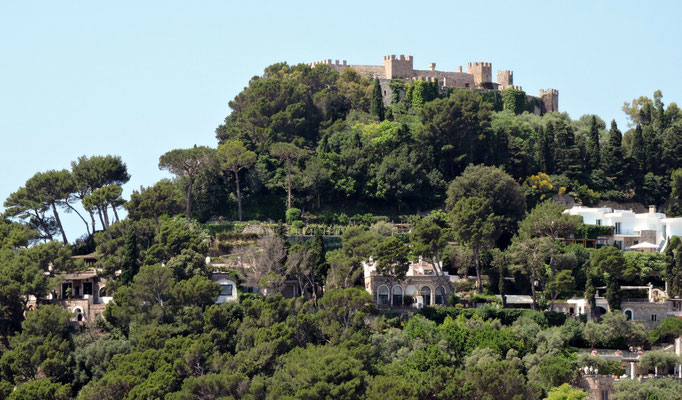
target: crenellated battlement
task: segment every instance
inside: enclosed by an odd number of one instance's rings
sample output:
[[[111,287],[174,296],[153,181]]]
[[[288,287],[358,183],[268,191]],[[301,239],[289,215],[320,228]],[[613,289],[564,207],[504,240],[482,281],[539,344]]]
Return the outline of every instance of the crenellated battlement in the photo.
[[[558,96],[558,90],[554,89],[545,89],[547,90],[540,89],[540,94],[541,98],[543,95],[554,95]]]
[[[396,55],[389,55],[383,57],[383,64],[385,68],[385,74],[387,79],[404,78],[410,78],[414,76],[413,60],[412,56],[399,55],[397,58]]]
[[[307,63],[307,65],[313,67],[317,65],[340,66],[345,67],[347,66],[347,60],[343,60],[340,62],[337,58],[332,64],[332,59],[327,59],[325,60],[317,61],[315,62]]]
[[[473,75],[475,85],[479,88],[483,88],[488,86],[492,81],[492,64],[488,62],[469,62],[467,65],[467,72]]]
[[[539,96],[542,101],[544,105],[544,112],[548,112],[559,111],[558,106],[558,90],[549,88],[545,90],[541,89],[539,91]]]

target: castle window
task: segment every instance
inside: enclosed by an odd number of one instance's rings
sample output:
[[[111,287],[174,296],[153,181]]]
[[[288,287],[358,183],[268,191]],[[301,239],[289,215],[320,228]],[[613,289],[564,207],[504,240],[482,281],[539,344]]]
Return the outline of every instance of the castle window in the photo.
[[[632,320],[633,318],[633,311],[628,309],[624,311],[624,315],[625,314],[627,320]]]
[[[657,321],[657,316],[656,314],[652,314],[651,317],[651,321],[655,321],[653,322]]]
[[[608,400],[609,398],[609,394],[608,390],[602,390],[601,393],[601,400]]]
[[[92,282],[84,282],[83,285],[83,294],[86,295],[92,295],[93,293],[93,286]]]
[[[469,83],[465,83],[465,88],[469,88],[470,87]]]

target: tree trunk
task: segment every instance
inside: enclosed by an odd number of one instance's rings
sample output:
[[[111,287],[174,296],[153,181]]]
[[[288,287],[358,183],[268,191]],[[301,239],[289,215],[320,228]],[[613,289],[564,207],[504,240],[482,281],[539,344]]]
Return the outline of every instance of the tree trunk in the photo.
[[[67,202],[64,203],[79,216],[84,223],[86,227],[86,230],[88,234],[89,237],[91,234],[88,223],[85,219],[80,213],[79,211],[72,206]]]
[[[192,191],[193,181],[193,177],[190,173],[190,175],[188,175],[189,180],[188,182],[187,197],[186,208],[187,216],[188,220],[191,220],[191,201]]]
[[[536,310],[537,308],[537,298],[535,286],[535,270],[531,268],[531,281],[532,303],[532,310]]]
[[[111,206],[115,217],[116,222],[120,222],[119,217],[116,210],[116,205],[112,204]]]
[[[476,247],[473,250],[477,280],[477,291],[480,295],[482,292],[482,282],[481,273],[480,262],[479,251]]]
[[[99,218],[102,225],[104,229],[104,230],[108,232],[108,228],[107,223],[106,225],[103,217],[101,207],[97,207],[98,213]]]
[[[321,205],[320,200],[320,193],[321,192],[317,191],[317,210],[319,210]]]
[[[102,213],[104,218],[104,222],[107,230],[108,232],[110,225],[110,221],[108,215],[108,207],[105,205],[106,206],[102,207]]]
[[[238,173],[238,170],[233,170],[233,171],[235,175],[236,191],[238,204],[238,219],[241,223],[242,219],[242,201],[240,189],[240,185]]]
[[[51,203],[51,204],[53,212],[57,225],[61,232],[63,239],[64,244],[68,244],[68,241],[63,227],[57,211],[56,206],[54,202]]]
[[[96,222],[93,211],[92,210],[88,210],[89,214],[91,218],[92,229],[92,233],[94,234],[96,230]]]
[[[288,162],[287,165],[287,194],[288,198],[287,205],[287,209],[291,209],[291,169],[290,162]]]

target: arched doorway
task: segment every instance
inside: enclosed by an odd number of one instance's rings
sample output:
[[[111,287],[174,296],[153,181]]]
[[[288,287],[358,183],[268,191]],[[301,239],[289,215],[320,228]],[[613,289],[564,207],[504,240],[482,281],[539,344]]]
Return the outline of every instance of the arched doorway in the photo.
[[[388,305],[389,303],[389,290],[387,286],[380,286],[378,289],[378,305]]]
[[[402,287],[398,286],[394,286],[392,290],[392,305],[395,306],[402,306],[403,300],[403,291]]]
[[[423,286],[421,290],[421,295],[423,299],[424,305],[425,306],[427,306],[431,305],[431,291],[430,287],[426,286]]]
[[[445,304],[445,292],[444,287],[440,286],[436,288],[435,293],[435,304],[437,305],[441,305]]]

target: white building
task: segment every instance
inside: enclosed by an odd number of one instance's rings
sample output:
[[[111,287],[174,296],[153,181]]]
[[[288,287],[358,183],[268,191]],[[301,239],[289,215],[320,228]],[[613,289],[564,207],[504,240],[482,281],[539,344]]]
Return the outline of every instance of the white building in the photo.
[[[608,207],[594,208],[576,206],[565,211],[571,215],[581,215],[585,224],[601,225],[614,227],[612,244],[624,250],[628,249],[632,246],[645,242],[651,243],[657,246],[658,251],[662,252],[670,238],[675,235],[682,237],[682,218],[666,218],[666,214],[656,212],[655,206],[649,206],[649,213],[635,213],[630,210],[614,210]]]

